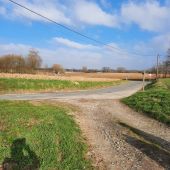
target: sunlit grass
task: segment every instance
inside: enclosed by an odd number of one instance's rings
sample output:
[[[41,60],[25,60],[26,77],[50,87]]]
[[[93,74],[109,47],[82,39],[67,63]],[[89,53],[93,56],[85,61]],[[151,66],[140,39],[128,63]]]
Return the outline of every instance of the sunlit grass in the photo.
[[[166,123],[170,125],[170,79],[166,78],[168,79],[161,79],[151,84],[146,87],[146,91],[144,92],[141,91],[129,97],[122,100],[124,103],[138,111],[141,111],[148,114],[150,116],[162,122]]]
[[[106,87],[120,84],[122,81],[104,82],[95,82],[97,81],[90,82],[82,81],[78,81],[60,80],[47,80],[29,79],[10,78],[0,78],[0,92],[7,92],[24,91],[44,91],[42,90],[49,91],[61,90],[66,89],[64,90],[88,89],[95,88]]]
[[[74,121],[72,117],[67,114],[69,110],[58,106],[52,106],[45,104],[34,105],[28,102],[18,102],[0,101],[0,118],[1,116],[0,125],[0,165],[5,161],[14,160],[18,165],[22,169],[23,169],[33,164],[38,164],[39,168],[44,170],[49,169],[57,169],[61,170],[72,169],[76,169],[80,170],[85,169],[91,169],[90,163],[85,157],[86,150],[86,146],[82,137],[81,136],[81,132],[79,128]],[[25,154],[23,156],[21,151]]]

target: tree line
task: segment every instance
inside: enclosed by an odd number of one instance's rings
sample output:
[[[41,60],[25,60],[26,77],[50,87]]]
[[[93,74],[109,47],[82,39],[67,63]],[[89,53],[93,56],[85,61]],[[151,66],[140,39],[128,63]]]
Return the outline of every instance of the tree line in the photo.
[[[31,49],[28,54],[27,56],[18,55],[12,54],[4,55],[0,57],[0,72],[11,73],[36,73],[37,70],[40,70],[42,64],[42,60],[40,56],[39,55],[38,51]],[[50,70],[57,74],[61,74],[65,72],[64,68],[59,64],[54,64]]]
[[[10,54],[1,56],[0,59],[0,70],[1,72],[12,73],[33,73],[37,68],[41,67],[42,61],[41,57],[39,55],[37,50],[31,49],[26,57],[24,57],[21,55]]]
[[[160,63],[159,64],[158,66],[159,74],[163,75],[163,77],[169,77],[170,75],[170,47],[167,51],[165,58],[165,60]],[[156,68],[157,70],[156,66],[153,67],[147,70],[148,72],[152,73],[156,73]]]
[[[40,56],[39,55],[38,51],[31,49],[28,54],[27,56],[18,55],[12,54],[4,55],[0,57],[0,72],[11,73],[35,73],[37,69],[40,69],[42,64],[42,60]],[[137,70],[127,70],[123,67],[118,67],[117,70],[114,70],[108,67],[103,67],[102,70],[93,69],[89,69],[85,66],[83,66],[82,69],[65,69],[68,71],[81,71],[86,73],[93,72],[122,72],[120,73],[127,72],[137,72]],[[161,63],[159,65],[159,73],[164,75],[164,77],[167,77],[170,73],[170,47],[167,52],[165,60]],[[65,72],[64,68],[59,64],[55,64],[49,69],[52,71],[57,74],[61,74]],[[154,73],[156,73],[156,69],[155,67],[151,67],[153,68],[147,70],[147,72]]]
[[[163,63],[163,69],[165,70],[163,70],[166,78],[169,73],[170,75],[170,47],[167,51],[166,59]]]

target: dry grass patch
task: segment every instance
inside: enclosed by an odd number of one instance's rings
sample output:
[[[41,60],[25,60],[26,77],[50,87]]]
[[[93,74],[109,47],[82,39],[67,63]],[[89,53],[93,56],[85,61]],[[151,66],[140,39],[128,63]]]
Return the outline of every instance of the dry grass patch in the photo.
[[[61,75],[49,74],[16,74],[4,73],[0,73],[0,78],[15,78],[32,79],[37,79],[54,80],[62,80],[79,81],[116,81],[122,79],[127,79],[125,78],[132,79],[142,79],[143,75],[140,73],[101,73],[103,72],[96,73],[92,73],[74,72],[66,72],[66,73]],[[150,78],[149,74],[146,74],[146,78],[148,79]],[[155,75],[152,75],[152,78],[155,78]]]

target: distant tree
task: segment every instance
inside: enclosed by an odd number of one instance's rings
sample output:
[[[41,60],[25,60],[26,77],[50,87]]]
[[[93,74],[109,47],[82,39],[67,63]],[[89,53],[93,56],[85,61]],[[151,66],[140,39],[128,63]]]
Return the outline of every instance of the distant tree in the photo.
[[[1,56],[0,59],[0,68],[1,72],[16,72],[21,73],[25,71],[25,59],[20,55],[14,55],[9,54],[7,55]]]
[[[146,70],[147,73],[150,73],[155,74],[156,72],[156,67],[154,66]]]
[[[20,73],[31,72],[36,69],[39,68],[40,68],[42,61],[41,57],[38,54],[38,52],[32,49],[33,50],[30,50],[28,55],[25,59],[23,56],[19,55],[12,54],[4,55],[0,57],[0,71],[3,72],[11,72],[11,73],[15,72]]]
[[[54,73],[58,74],[62,74],[66,72],[65,71],[63,67],[59,64],[54,64],[52,68],[54,72]]]
[[[165,71],[165,76],[166,78],[169,73],[170,75],[170,47],[167,51],[166,60],[164,63],[164,71],[165,69],[164,73]]]
[[[29,69],[34,70],[41,67],[42,61],[41,57],[39,56],[38,51],[37,51],[33,49],[32,48],[29,52],[29,53],[26,59],[26,64]]]
[[[122,73],[126,71],[127,70],[123,67],[118,67],[117,70],[117,72]]]
[[[82,72],[87,73],[88,71],[88,70],[87,66],[83,66],[82,68]]]
[[[111,71],[110,67],[103,67],[102,70],[102,72],[111,72]]]
[[[15,56],[13,62],[14,62],[13,65],[14,68],[12,68],[16,71],[15,72],[21,73],[25,72],[25,59],[21,56]]]

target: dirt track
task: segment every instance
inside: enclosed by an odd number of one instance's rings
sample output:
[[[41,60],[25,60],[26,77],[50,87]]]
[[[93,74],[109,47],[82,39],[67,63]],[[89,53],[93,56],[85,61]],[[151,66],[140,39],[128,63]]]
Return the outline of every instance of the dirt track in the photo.
[[[66,101],[81,108],[81,112],[73,113],[82,130],[90,146],[90,150],[87,155],[94,160],[94,164],[97,169],[120,170],[133,170],[137,169],[144,170],[153,170],[170,169],[170,129],[164,125],[142,114],[137,113],[122,104],[117,100],[68,100]]]
[[[44,98],[40,93],[38,97],[28,95],[21,95],[17,97],[19,95],[7,95],[7,99],[15,100],[19,99],[30,100],[35,99],[48,99],[48,102],[53,102],[60,101],[72,104],[80,108],[79,111],[72,113],[80,127],[89,145],[89,151],[87,156],[93,160],[93,164],[96,169],[105,170],[103,169],[112,170],[155,170],[170,169],[170,128],[142,114],[133,111],[121,103],[117,99],[130,95],[141,88],[141,83],[130,84],[122,85],[118,87],[114,87],[110,89],[106,89],[103,91],[99,91],[95,94],[91,91],[84,94],[77,91],[78,95],[73,94],[69,95],[54,96],[50,93],[52,99],[48,98]],[[0,97],[3,100],[4,95]]]

